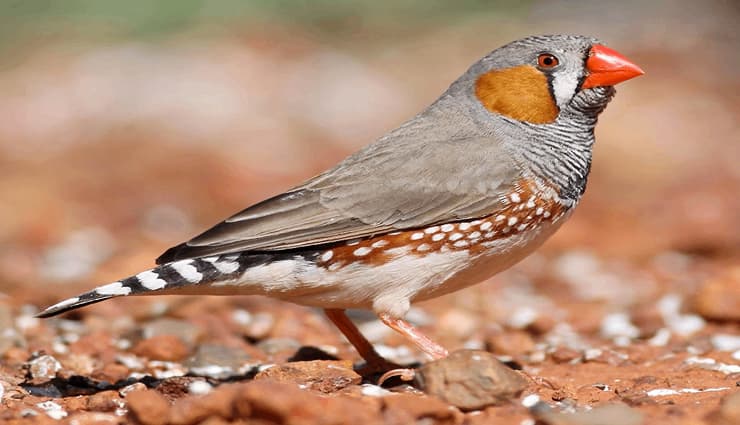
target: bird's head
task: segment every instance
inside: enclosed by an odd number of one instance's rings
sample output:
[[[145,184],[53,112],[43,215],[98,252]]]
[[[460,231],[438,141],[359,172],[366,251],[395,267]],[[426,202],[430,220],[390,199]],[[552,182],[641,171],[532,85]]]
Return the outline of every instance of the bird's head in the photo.
[[[569,35],[546,35],[528,37],[508,44],[495,50],[473,65],[457,83],[464,83],[466,91],[490,113],[532,124],[546,124],[554,122],[563,113],[571,113],[575,103],[578,108],[593,108],[598,115],[614,93],[612,86],[645,73],[639,67],[614,50],[589,37]]]

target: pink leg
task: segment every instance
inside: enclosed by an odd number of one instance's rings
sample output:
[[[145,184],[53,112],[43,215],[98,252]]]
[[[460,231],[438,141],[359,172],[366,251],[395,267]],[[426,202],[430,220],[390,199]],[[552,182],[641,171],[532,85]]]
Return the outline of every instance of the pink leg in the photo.
[[[435,360],[447,357],[448,355],[448,351],[430,339],[409,323],[403,320],[404,319],[393,318],[387,314],[381,312],[378,316],[383,323],[401,334],[412,342],[421,350],[431,356]]]
[[[365,361],[370,372],[378,372],[398,367],[398,366],[391,363],[386,360],[377,353],[369,341],[361,334],[359,330],[354,324],[346,315],[343,309],[325,309],[325,314],[337,327],[358,352]]]

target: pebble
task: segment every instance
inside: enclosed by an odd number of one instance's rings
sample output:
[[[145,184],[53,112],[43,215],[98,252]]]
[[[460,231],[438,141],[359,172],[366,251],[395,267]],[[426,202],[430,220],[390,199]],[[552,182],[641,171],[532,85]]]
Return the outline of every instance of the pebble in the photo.
[[[658,347],[661,346],[666,346],[670,341],[672,334],[670,330],[666,328],[659,328],[655,333],[648,341],[649,345]]]
[[[508,330],[491,335],[486,338],[485,344],[487,349],[493,353],[514,356],[522,355],[530,352],[534,349],[535,345],[533,338],[528,332],[520,330]]]
[[[263,339],[269,335],[275,326],[275,320],[272,314],[261,312],[252,315],[248,324],[244,325],[243,330],[247,337],[257,340]]]
[[[143,425],[165,425],[168,421],[170,407],[169,403],[159,392],[152,390],[131,391],[125,398],[128,409],[128,414],[130,419]]]
[[[629,315],[622,312],[608,314],[604,317],[601,323],[600,333],[602,337],[611,339],[616,342],[621,338],[633,339],[638,337],[640,334],[640,330],[632,323]]]
[[[538,423],[545,425],[639,425],[643,423],[643,415],[639,411],[622,404],[609,404],[595,407],[589,410],[581,410],[570,412],[557,412],[550,409],[531,409],[530,411],[536,418]]]
[[[507,321],[507,323],[511,328],[518,329],[523,329],[534,323],[539,317],[539,312],[533,308],[529,306],[523,306],[516,309],[510,316]]]
[[[282,382],[293,382],[303,388],[307,388],[324,393],[332,393],[349,386],[360,384],[362,377],[354,372],[352,362],[347,360],[339,361],[318,360],[314,361],[291,362],[275,366],[260,372],[255,376],[255,380],[266,379]]]
[[[475,316],[465,311],[465,310],[453,308],[449,310],[440,316],[436,327],[440,334],[449,335],[454,335],[461,339],[469,338],[479,327],[481,321]]]
[[[122,388],[119,390],[119,394],[121,397],[125,397],[130,393],[136,391],[142,391],[147,389],[146,385],[140,382],[137,382]]]
[[[740,423],[740,392],[736,392],[725,397],[724,397],[718,410],[712,414],[711,423],[718,425],[735,425]]]
[[[736,266],[717,275],[703,283],[694,298],[694,307],[697,313],[704,317],[709,319],[729,321],[735,320],[736,321],[740,320],[740,266]]]
[[[160,318],[150,322],[143,326],[142,331],[142,336],[146,339],[162,335],[177,336],[187,347],[191,348],[195,346],[200,338],[202,333],[200,328],[186,321],[168,318]]]
[[[379,397],[389,395],[394,393],[380,386],[371,384],[363,384],[362,386],[361,393],[362,395],[374,397]]]
[[[113,412],[124,406],[123,400],[119,398],[120,394],[115,391],[110,390],[106,391],[102,391],[94,394],[87,398],[86,405],[86,410],[90,411],[107,412]]]
[[[487,406],[501,404],[520,394],[528,384],[526,379],[497,360],[493,354],[484,351],[468,350],[461,350],[452,353],[446,358],[424,364],[417,371],[415,379],[419,387],[426,393],[437,397],[463,410],[474,410],[481,409]]]
[[[568,347],[557,347],[554,351],[550,353],[550,356],[555,363],[566,363],[571,362],[571,363],[579,361],[581,358],[581,352]]]
[[[201,344],[197,349],[195,354],[185,362],[191,373],[198,376],[204,376],[216,379],[223,379],[246,374],[250,370],[254,367],[256,362],[252,361],[251,357],[246,353],[240,349],[214,344]]]
[[[26,363],[31,377],[35,381],[47,381],[53,379],[61,369],[62,367],[57,359],[50,355],[42,355]]]
[[[727,364],[719,362],[714,359],[710,358],[692,357],[688,357],[684,362],[685,364],[690,365],[696,365],[701,368],[711,370],[715,370],[729,375],[730,374],[740,373],[740,365],[731,364]]]
[[[295,351],[301,347],[300,342],[294,339],[290,338],[269,338],[264,340],[263,340],[256,344],[257,348],[269,355],[277,354],[278,353],[288,351]]]
[[[188,393],[195,395],[203,395],[209,393],[214,387],[207,382],[202,380],[192,381],[188,386]]]
[[[147,365],[152,372],[153,376],[158,379],[164,379],[185,376],[188,372],[187,368],[181,364],[176,362],[171,362],[155,360],[151,360]]]
[[[116,356],[116,361],[131,370],[138,371],[144,369],[145,365],[144,360],[134,355],[122,353]]]
[[[135,355],[154,360],[169,361],[178,361],[184,359],[189,353],[189,348],[179,336],[168,334],[159,334],[147,338],[138,342],[132,351]]]
[[[716,334],[711,337],[711,342],[715,349],[721,351],[735,351],[740,350],[740,335],[720,334]]]
[[[37,407],[41,409],[51,418],[56,420],[60,420],[68,416],[68,412],[65,410],[58,404],[53,401],[47,401],[36,404]]]

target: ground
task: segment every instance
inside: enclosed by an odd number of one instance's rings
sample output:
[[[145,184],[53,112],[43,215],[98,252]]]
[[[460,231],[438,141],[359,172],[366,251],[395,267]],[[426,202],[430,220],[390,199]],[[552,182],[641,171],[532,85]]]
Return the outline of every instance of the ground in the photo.
[[[10,424],[217,423],[274,424],[641,424],[702,425],[740,423],[740,177],[738,173],[737,100],[736,44],[709,21],[682,36],[605,29],[598,35],[647,70],[647,75],[624,84],[600,120],[591,177],[585,196],[574,215],[548,243],[514,268],[471,288],[414,306],[407,319],[453,352],[478,349],[499,359],[525,383],[516,393],[474,409],[451,405],[454,387],[427,394],[420,383],[389,382],[384,386],[353,371],[361,359],[320,311],[260,297],[153,297],[112,300],[44,321],[33,317],[40,309],[95,286],[146,270],[160,253],[246,206],[286,189],[324,169],[418,111],[479,55],[523,33],[519,29],[481,39],[490,22],[472,21],[453,30],[433,31],[380,48],[330,47],[294,29],[260,29],[245,35],[205,35],[163,44],[94,45],[69,50],[51,40],[12,67],[0,70],[0,153],[0,405],[0,422]],[[352,312],[352,317],[384,357],[404,365],[430,364],[429,360],[366,312]],[[657,32],[650,16],[643,27]],[[544,8],[543,23],[552,15]]]

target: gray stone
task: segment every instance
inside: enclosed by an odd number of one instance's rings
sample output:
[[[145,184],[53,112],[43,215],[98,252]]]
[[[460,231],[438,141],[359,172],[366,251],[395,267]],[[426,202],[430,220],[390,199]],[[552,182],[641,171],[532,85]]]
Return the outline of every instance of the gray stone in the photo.
[[[168,318],[161,318],[152,321],[143,326],[142,332],[142,336],[146,339],[161,335],[173,335],[178,337],[190,348],[194,347],[201,335],[201,330],[196,326],[186,321],[179,320]]]
[[[300,342],[294,339],[290,338],[268,338],[256,344],[257,348],[269,355],[279,353],[279,352],[294,351],[298,350],[301,346]]]
[[[204,344],[199,346],[194,356],[187,360],[185,364],[190,370],[191,374],[219,379],[223,379],[235,376],[243,375],[250,371],[258,363],[252,361],[250,356],[240,349],[214,344]]]
[[[496,359],[494,355],[485,351],[471,350],[460,350],[452,353],[446,358],[424,364],[416,372],[415,381],[424,392],[437,397],[463,410],[474,410],[481,409],[487,406],[501,404],[517,396],[526,388],[528,381],[518,373],[514,371]]]

